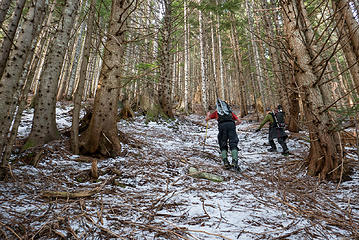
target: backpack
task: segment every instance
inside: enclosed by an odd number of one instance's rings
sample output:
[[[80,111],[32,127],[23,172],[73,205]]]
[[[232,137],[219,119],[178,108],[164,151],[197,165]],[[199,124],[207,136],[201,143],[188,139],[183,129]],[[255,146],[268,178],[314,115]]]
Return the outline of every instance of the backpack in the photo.
[[[279,111],[275,113],[272,113],[272,114],[274,121],[274,126],[276,126],[278,128],[282,128],[283,130],[286,126],[285,121],[285,113],[283,111]]]
[[[219,99],[218,98],[216,105],[218,116],[218,122],[220,122],[233,121],[232,116],[232,111],[226,102]]]

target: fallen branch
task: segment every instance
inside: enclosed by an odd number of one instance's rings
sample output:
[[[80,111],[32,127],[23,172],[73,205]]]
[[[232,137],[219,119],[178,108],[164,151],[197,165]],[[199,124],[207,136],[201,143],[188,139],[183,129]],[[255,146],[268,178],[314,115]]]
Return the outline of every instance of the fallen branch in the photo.
[[[97,194],[102,189],[98,188],[95,188],[95,189],[87,191],[71,192],[53,191],[45,191],[41,193],[42,198],[43,197],[54,198],[68,198],[72,199],[75,198],[88,197]]]
[[[104,186],[109,180],[108,178],[105,182],[98,187],[94,188],[95,189],[90,190],[75,192],[54,191],[44,191],[40,193],[41,197],[56,198],[65,198],[70,199],[86,197],[92,196],[100,192]],[[114,177],[110,178],[113,179],[113,178]]]
[[[17,238],[21,240],[22,238],[17,234],[16,233],[13,229],[6,225],[0,222],[1,226],[2,225],[14,234]]]

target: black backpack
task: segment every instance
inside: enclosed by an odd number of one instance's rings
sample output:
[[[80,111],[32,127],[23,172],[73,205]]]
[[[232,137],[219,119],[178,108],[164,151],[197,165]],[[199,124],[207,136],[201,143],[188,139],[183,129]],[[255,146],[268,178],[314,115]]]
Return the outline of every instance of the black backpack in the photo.
[[[220,122],[233,121],[231,108],[230,108],[226,102],[219,99],[218,98],[216,105],[218,116],[218,122]]]
[[[275,127],[284,129],[286,127],[285,120],[285,113],[283,111],[279,111],[275,113],[272,113],[272,115],[274,119],[274,125]]]

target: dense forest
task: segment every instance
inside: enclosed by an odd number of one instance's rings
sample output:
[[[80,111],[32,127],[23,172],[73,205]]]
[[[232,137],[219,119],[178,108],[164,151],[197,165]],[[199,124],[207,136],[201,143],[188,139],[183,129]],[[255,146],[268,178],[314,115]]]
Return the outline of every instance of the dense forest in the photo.
[[[5,184],[14,178],[12,171],[16,156],[26,152],[26,162],[35,166],[49,144],[59,140],[66,150],[75,156],[92,157],[92,178],[98,178],[97,159],[123,157],[129,152],[124,146],[132,141],[134,136],[123,132],[121,126],[131,132],[121,120],[143,115],[146,123],[162,121],[166,125],[180,116],[185,118],[194,114],[205,117],[206,113],[214,109],[217,99],[225,100],[238,111],[239,118],[258,121],[264,117],[266,109],[282,105],[286,115],[287,131],[293,134],[302,134],[309,151],[303,151],[303,160],[307,175],[319,181],[342,182],[353,174],[353,159],[358,159],[359,153],[359,4],[357,0],[205,0],[199,1],[177,0],[1,0],[0,7],[0,155],[1,161],[0,174],[1,184]],[[63,103],[71,107],[71,127],[59,130],[56,107]],[[22,118],[29,109],[33,110],[31,129],[26,136],[19,136]],[[346,144],[349,140],[356,156],[348,158]],[[358,237],[358,227],[353,227],[350,237]],[[131,142],[130,146],[137,148],[139,144]],[[158,132],[153,135],[165,137]],[[107,231],[112,237],[117,236]]]
[[[50,1],[2,0],[0,12],[1,34],[0,136],[2,177],[6,175],[9,159],[16,136],[21,114],[25,108],[31,106],[35,110],[31,132],[23,146],[23,150],[45,144],[60,137],[54,116],[57,101],[74,101],[73,120],[71,135],[73,153],[113,155],[121,154],[121,146],[116,125],[119,104],[124,106],[123,115],[133,115],[133,110],[140,111],[150,119],[161,117],[171,118],[177,113],[205,113],[217,98],[225,99],[231,104],[239,106],[241,118],[254,111],[260,117],[266,108],[281,104],[288,114],[288,128],[290,132],[309,131],[310,150],[307,157],[309,175],[318,176],[322,179],[339,179],[346,170],[343,166],[345,153],[341,144],[342,132],[347,127],[357,127],[359,82],[359,31],[358,2],[349,0],[304,1],[300,0],[276,1],[174,1],[170,0],[158,1],[121,0],[107,1],[86,0]],[[87,127],[79,132],[79,115],[82,101],[93,99],[92,115]]]

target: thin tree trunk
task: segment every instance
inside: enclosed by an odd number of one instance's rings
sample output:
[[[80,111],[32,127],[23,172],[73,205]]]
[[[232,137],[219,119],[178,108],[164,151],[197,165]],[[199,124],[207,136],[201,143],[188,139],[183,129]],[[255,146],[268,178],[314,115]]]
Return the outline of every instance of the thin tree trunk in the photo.
[[[233,15],[231,15],[231,36],[233,48],[233,52],[235,63],[236,69],[236,73],[237,81],[239,85],[239,91],[240,111],[240,116],[243,117],[247,115],[248,113],[246,99],[245,83],[243,74],[242,59],[241,53],[239,48],[238,37],[237,31],[235,27],[235,20]]]
[[[6,17],[6,15],[10,6],[10,5],[12,1],[13,0],[1,0],[0,7],[0,25],[1,27]]]
[[[0,62],[0,77],[2,76],[4,71],[7,59],[8,59],[11,48],[15,35],[21,16],[26,0],[18,0],[16,7],[13,14],[11,23],[10,24],[5,37],[2,43],[1,49]]]
[[[216,50],[215,37],[213,24],[214,20],[212,20],[211,23],[211,42],[212,64],[213,78],[214,84],[210,84],[213,86],[214,86],[214,91],[216,94],[215,98],[220,96],[218,94],[218,93],[216,90],[216,86],[218,81],[217,72],[216,55]],[[211,18],[214,19],[214,17],[212,17],[212,13],[210,13]]]
[[[65,99],[69,100],[73,99],[74,90],[75,91],[76,91],[78,71],[79,65],[80,60],[84,42],[83,35],[85,25],[82,25],[81,29],[78,36],[75,50],[75,54],[73,59],[73,63],[71,67],[69,78],[65,95],[66,95]]]
[[[253,25],[254,25],[252,14],[252,10],[253,2],[251,3],[247,0],[246,1],[246,5],[248,17],[249,25],[250,37],[252,45],[253,51],[253,56],[255,65],[256,73],[256,78],[259,85],[259,90],[261,97],[263,112],[266,108],[266,98],[264,90],[264,85],[263,87],[264,81],[262,71],[260,64],[259,54],[257,44],[255,40],[254,31]]]
[[[341,90],[342,90],[342,96],[346,96],[345,98],[346,104],[344,104],[349,106],[349,107],[353,106],[353,99],[351,95],[347,93],[349,88],[345,85],[346,80],[347,81],[344,77],[343,74],[340,74],[338,77],[339,82]],[[335,59],[335,63],[337,70],[338,73],[340,73],[342,72],[342,68],[340,64],[338,59],[336,57]]]
[[[359,31],[358,26],[355,32],[352,25],[354,25],[351,21],[352,14],[348,12],[348,8],[346,0],[338,0],[336,1],[332,1],[332,6],[334,10],[334,16],[338,24],[338,33],[341,45],[347,62],[350,67],[350,72],[352,76],[354,83],[354,87],[357,87],[356,92],[359,93],[359,48],[357,51],[356,47],[358,39],[355,39],[355,37]]]
[[[225,101],[225,90],[224,75],[224,71],[222,51],[222,43],[220,29],[220,19],[218,15],[217,16],[217,22],[216,29],[218,40],[218,51],[219,63],[219,67],[220,77],[219,75],[220,81],[220,95],[223,101],[224,99]]]
[[[207,81],[205,67],[205,55],[204,44],[203,27],[203,23],[202,12],[203,11],[199,10],[199,31],[200,51],[200,55],[201,75],[201,83],[202,107],[204,112],[207,112],[208,108],[207,95]]]
[[[184,103],[183,101],[184,107],[183,105],[186,114],[188,112],[189,94],[189,46],[189,32],[188,25],[187,0],[184,0]]]
[[[87,20],[87,30],[84,45],[84,49],[83,53],[79,79],[78,85],[75,91],[74,96],[74,105],[72,121],[72,129],[71,133],[72,145],[72,149],[74,154],[79,154],[79,120],[80,116],[81,102],[84,91],[84,87],[86,79],[86,75],[88,67],[89,60],[92,43],[93,24],[95,12],[94,0],[91,0],[89,14]]]

